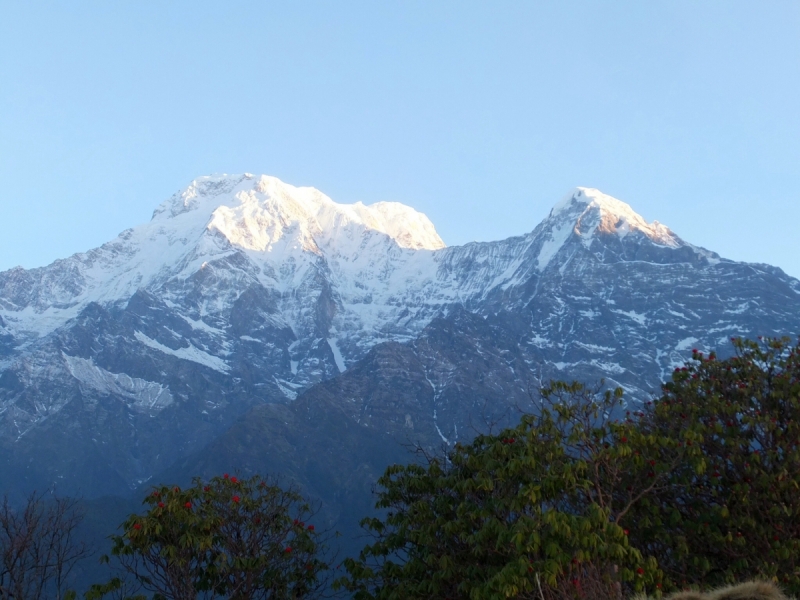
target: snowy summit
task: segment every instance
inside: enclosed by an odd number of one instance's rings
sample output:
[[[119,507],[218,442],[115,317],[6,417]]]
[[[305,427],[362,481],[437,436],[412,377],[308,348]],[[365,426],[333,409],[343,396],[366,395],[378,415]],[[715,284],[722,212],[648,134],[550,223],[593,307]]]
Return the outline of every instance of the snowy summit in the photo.
[[[173,312],[181,320],[164,330],[134,329],[131,340],[150,351],[201,364],[219,373],[231,373],[231,359],[241,344],[263,344],[277,364],[290,365],[290,377],[274,380],[286,396],[349,367],[375,345],[387,341],[407,342],[415,338],[438,315],[446,315],[456,306],[469,308],[496,300],[508,308],[529,302],[530,284],[550,272],[561,273],[578,256],[599,256],[603,261],[700,262],[711,266],[720,260],[714,254],[684,242],[663,225],[647,222],[626,204],[590,188],[578,188],[553,207],[549,217],[528,234],[501,241],[446,247],[426,215],[395,202],[338,204],[314,188],[290,186],[271,176],[243,174],[199,178],[156,208],[150,222],[128,230],[99,248],[81,253],[39,269],[13,269],[0,274],[0,332],[15,347],[26,347],[59,332],[94,305],[110,312],[129,311],[140,302]],[[250,328],[231,336],[242,327],[238,314],[247,304],[260,315],[262,334]],[[279,331],[280,345],[260,337]],[[175,333],[187,325],[194,333],[190,336]],[[107,381],[108,375],[98,375],[92,381]],[[64,366],[75,372],[75,361]],[[157,398],[161,388],[152,387]]]
[[[288,186],[274,177],[246,175],[201,177],[160,205],[149,222],[125,231],[105,245],[37,269],[0,272],[0,444],[15,462],[0,462],[0,478],[19,479],[6,465],[25,465],[24,476],[41,489],[62,478],[99,492],[130,489],[210,443],[250,409],[269,404],[269,423],[289,427],[289,406],[299,424],[346,418],[350,432],[372,427],[382,436],[427,431],[433,443],[458,441],[476,420],[523,405],[535,381],[578,378],[623,386],[630,399],[645,399],[686,356],[688,347],[715,348],[731,336],[796,331],[800,309],[800,282],[771,267],[732,262],[685,242],[660,223],[648,223],[628,205],[591,188],[576,188],[531,232],[503,240],[446,247],[425,215],[399,203],[339,204],[313,188]]]
[[[554,206],[550,213],[550,218],[558,218],[564,215],[574,223],[576,232],[585,239],[590,239],[596,230],[605,233],[613,233],[622,238],[632,232],[640,232],[652,241],[660,245],[676,248],[684,243],[669,228],[656,221],[648,223],[626,203],[605,194],[595,188],[577,187]]]
[[[624,203],[591,188],[577,188],[554,206],[549,216],[532,233],[500,242],[474,243],[447,249],[429,219],[422,213],[397,202],[338,204],[315,188],[290,186],[271,176],[246,174],[201,177],[158,206],[150,222],[131,229],[99,248],[32,270],[14,269],[0,274],[0,315],[6,327],[17,339],[34,339],[51,332],[79,314],[91,302],[112,306],[125,303],[140,289],[176,304],[184,304],[188,287],[196,286],[192,299],[207,298],[203,304],[187,309],[191,319],[212,322],[221,320],[246,286],[258,285],[277,293],[280,317],[297,335],[308,330],[321,280],[336,308],[330,326],[365,333],[349,341],[362,349],[382,339],[406,339],[420,330],[436,312],[455,303],[468,303],[514,287],[533,272],[542,272],[565,247],[578,242],[588,249],[598,234],[611,234],[619,239],[638,233],[657,246],[673,248],[689,246],[659,222],[648,223]],[[315,291],[298,297],[302,289]]]
[[[312,239],[321,236],[326,239],[335,238],[340,231],[354,227],[387,235],[403,248],[435,250],[445,246],[429,219],[412,208],[396,202],[380,202],[367,206],[359,202],[350,205],[338,204],[314,188],[290,186],[273,176],[244,174],[240,176],[202,177],[193,181],[188,187],[165,202],[154,212],[153,221],[178,218],[187,213],[196,213],[200,219],[209,219],[206,229],[220,231],[233,245],[252,250],[267,251],[294,228],[300,228],[304,243],[313,245]]]

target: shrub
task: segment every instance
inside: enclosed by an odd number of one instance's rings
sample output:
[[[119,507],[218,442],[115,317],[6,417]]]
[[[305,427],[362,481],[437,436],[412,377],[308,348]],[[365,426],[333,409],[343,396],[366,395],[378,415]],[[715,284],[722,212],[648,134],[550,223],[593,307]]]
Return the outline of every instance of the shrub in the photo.
[[[312,597],[322,590],[328,565],[321,557],[324,550],[318,530],[307,521],[312,512],[298,493],[266,482],[257,476],[245,480],[225,475],[206,482],[196,479],[193,486],[185,489],[170,485],[156,488],[143,500],[147,507],[144,514],[130,516],[121,526],[123,533],[112,537],[113,543],[112,554],[117,557],[124,572],[157,598],[183,599],[222,596],[233,598],[287,598]],[[107,584],[94,586],[87,598],[99,598],[124,586],[118,577]]]
[[[634,544],[654,555],[669,579],[677,585],[714,586],[756,577],[779,581],[793,594],[800,593],[800,347],[783,338],[757,342],[734,339],[735,355],[725,360],[695,351],[691,362],[675,371],[660,397],[638,424],[644,434],[674,440],[673,449],[685,455],[678,467],[669,472],[668,484],[633,507],[625,522],[638,525],[631,537]]]
[[[379,481],[378,507],[386,510],[385,516],[362,522],[375,538],[356,560],[345,561],[348,574],[336,583],[361,598],[456,597],[559,597],[616,594],[648,589],[652,592],[694,586],[705,588],[755,578],[779,581],[793,594],[800,593],[800,346],[792,346],[786,338],[756,342],[734,339],[735,355],[723,361],[694,350],[692,361],[674,372],[661,397],[625,414],[621,390],[601,394],[580,384],[552,383],[541,391],[542,403],[536,415],[524,415],[519,426],[496,435],[483,435],[439,458],[426,456],[425,463],[390,467]]]
[[[443,458],[427,457],[424,463],[390,467],[379,480],[378,507],[387,510],[384,518],[365,519],[362,523],[376,539],[364,548],[359,558],[344,561],[348,573],[335,584],[354,593],[357,599],[436,597],[446,598],[541,597],[556,598],[592,587],[608,596],[634,590],[657,589],[660,576],[654,559],[647,559],[628,542],[628,531],[617,523],[637,497],[655,484],[646,474],[625,472],[625,465],[634,465],[628,443],[640,435],[631,424],[611,422],[609,415],[620,408],[621,392],[599,394],[580,384],[555,383],[541,392],[544,402],[538,415],[525,415],[518,426],[495,435],[480,435],[470,444],[458,445]],[[639,488],[627,496],[615,488],[635,481]]]

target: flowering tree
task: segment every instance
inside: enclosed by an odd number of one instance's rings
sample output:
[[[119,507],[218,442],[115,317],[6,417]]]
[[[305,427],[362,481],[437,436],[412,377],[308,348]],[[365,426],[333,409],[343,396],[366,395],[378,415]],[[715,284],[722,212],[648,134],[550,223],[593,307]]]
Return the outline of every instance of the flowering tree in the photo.
[[[675,370],[662,395],[643,416],[638,425],[644,435],[670,439],[684,457],[676,468],[669,469],[666,485],[656,494],[645,497],[627,516],[633,543],[657,557],[660,566],[675,584],[710,586],[753,578],[776,579],[794,594],[800,593],[800,345],[791,345],[787,338],[752,341],[733,339],[736,355],[724,360],[694,350],[692,362]]]
[[[313,597],[322,590],[328,565],[321,557],[325,547],[315,526],[307,522],[312,513],[299,494],[264,481],[257,476],[244,480],[226,475],[204,482],[196,478],[193,486],[186,489],[164,486],[154,489],[143,501],[148,507],[144,514],[130,516],[122,525],[123,533],[113,537],[112,554],[116,556],[124,571],[155,598],[182,600],[219,597],[239,599],[273,599]],[[94,586],[87,598],[99,598],[124,587],[122,579],[113,579],[107,584]]]
[[[497,435],[480,435],[470,444],[457,446],[443,458],[426,457],[425,463],[390,467],[379,481],[378,507],[386,510],[385,518],[364,519],[363,524],[374,536],[374,543],[366,546],[358,559],[346,559],[347,574],[335,584],[354,593],[357,599],[434,597],[439,598],[569,598],[592,589],[598,598],[621,597],[624,592],[648,588],[657,593],[661,576],[654,560],[645,557],[629,543],[628,531],[618,523],[642,494],[651,493],[664,478],[656,475],[646,453],[635,454],[630,445],[648,450],[656,444],[640,436],[633,423],[613,421],[610,416],[621,409],[621,391],[600,394],[580,384],[554,383],[542,391],[543,403],[538,415],[525,415],[518,426]]]
[[[654,592],[688,586],[708,587],[754,578],[778,580],[791,593],[800,593],[800,344],[792,346],[787,339],[768,339],[757,342],[734,339],[735,355],[723,361],[695,350],[691,362],[676,369],[660,397],[626,412],[619,391],[600,395],[580,384],[552,383],[542,391],[542,403],[536,415],[524,415],[519,426],[494,436],[482,436],[439,459],[428,457],[425,464],[390,467],[379,481],[378,507],[386,510],[384,518],[363,521],[376,540],[364,548],[358,560],[346,560],[348,575],[336,582],[359,598],[444,597],[457,598],[492,597],[584,598],[618,596],[627,588]]]

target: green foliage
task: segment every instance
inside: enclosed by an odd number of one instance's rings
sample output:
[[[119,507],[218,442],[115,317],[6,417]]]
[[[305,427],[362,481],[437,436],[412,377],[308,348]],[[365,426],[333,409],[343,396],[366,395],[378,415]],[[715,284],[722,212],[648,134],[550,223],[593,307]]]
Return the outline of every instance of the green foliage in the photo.
[[[692,362],[674,372],[671,381],[665,385],[663,395],[642,418],[639,426],[645,434],[673,441],[671,452],[684,454],[677,467],[670,471],[666,485],[637,504],[627,516],[633,543],[657,557],[660,566],[675,585],[713,586],[751,578],[773,579],[793,594],[800,593],[800,401],[800,346],[792,346],[786,338],[757,342],[734,339],[735,355],[725,361],[694,351]]]
[[[459,445],[440,458],[423,455],[422,463],[390,466],[379,480],[378,505],[385,515],[361,522],[374,538],[356,559],[345,559],[346,574],[333,584],[358,599],[463,598],[532,598],[558,600],[606,598],[692,586],[704,588],[755,578],[777,581],[793,594],[800,593],[800,349],[784,339],[758,342],[734,340],[736,354],[725,361],[694,351],[692,361],[674,372],[661,397],[626,413],[621,390],[601,393],[577,383],[554,382],[542,390],[538,413],[523,416],[518,426]],[[128,573],[155,598],[304,598],[321,589],[320,577],[328,571],[317,534],[303,523],[310,512],[300,496],[254,478],[242,481],[225,476],[185,489],[160,487],[146,498],[147,512],[129,517],[112,550]],[[87,593],[88,600],[111,594],[132,600],[122,579],[115,579]]]
[[[258,476],[243,480],[225,475],[206,482],[196,479],[193,486],[186,489],[164,486],[155,489],[145,499],[146,511],[140,515],[131,515],[122,525],[123,534],[113,536],[112,554],[117,557],[124,570],[156,598],[190,598],[222,596],[232,598],[290,598],[311,597],[323,587],[321,577],[329,567],[320,557],[323,550],[318,531],[306,521],[311,514],[309,507],[296,492],[268,484]],[[119,591],[124,582],[117,577],[106,584],[94,586],[87,596],[89,600]]]
[[[647,473],[653,469],[639,457],[644,473],[627,473],[621,465],[634,466],[630,444],[641,436],[631,424],[612,422],[608,416],[620,407],[621,391],[599,395],[578,384],[555,383],[543,391],[544,402],[539,415],[525,415],[518,426],[495,435],[481,435],[468,445],[458,445],[443,458],[428,457],[425,465],[391,466],[380,480],[378,507],[387,511],[384,519],[366,519],[363,523],[376,539],[364,548],[358,560],[346,559],[347,576],[337,579],[336,586],[352,591],[357,599],[449,598],[560,597],[578,596],[587,585],[605,587],[606,595],[648,588],[657,593],[660,574],[653,559],[646,559],[628,541],[627,531],[617,523],[638,496],[654,485]],[[637,485],[626,495],[619,487]],[[640,446],[649,447],[648,440],[640,440]]]

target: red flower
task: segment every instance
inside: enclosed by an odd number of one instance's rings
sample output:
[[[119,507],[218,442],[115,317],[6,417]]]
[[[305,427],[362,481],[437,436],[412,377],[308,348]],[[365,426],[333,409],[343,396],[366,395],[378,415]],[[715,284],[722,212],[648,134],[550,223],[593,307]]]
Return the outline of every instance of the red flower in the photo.
[[[644,573],[644,569],[642,567],[638,567],[636,572],[638,573],[636,574],[642,575]]]
[[[226,472],[223,476],[224,479],[229,479],[229,476]]]
[[[159,508],[164,508],[164,506],[165,506],[163,502],[159,502],[158,505]]]
[[[237,481],[238,481],[236,477],[232,477],[231,480],[232,483],[237,483]]]
[[[188,501],[184,504],[185,508],[190,509],[192,508],[192,503]]]
[[[623,532],[625,536],[629,535],[629,531],[628,529],[624,529]]]
[[[294,525],[298,525],[299,524],[299,520],[298,519],[294,519],[293,522]]]
[[[180,488],[177,486],[176,485],[173,489],[173,491],[177,493],[178,492],[180,491]]]
[[[133,526],[134,529],[136,530],[140,530],[141,528],[141,524],[137,523],[136,522]]]
[[[208,487],[210,486],[204,486],[204,488],[203,488],[205,492],[208,492],[210,488]]]
[[[292,548],[290,547],[286,547],[284,551],[287,554],[292,552]]]
[[[232,501],[235,503],[239,503],[240,499],[241,498],[237,495],[236,495],[232,497]]]
[[[161,494],[157,491],[153,491],[152,496],[155,497],[159,497],[160,495]]]
[[[309,531],[314,531],[314,525],[312,524],[313,525],[309,525],[308,528]]]
[[[623,443],[627,443],[628,440],[627,437],[622,437],[620,441]]]

